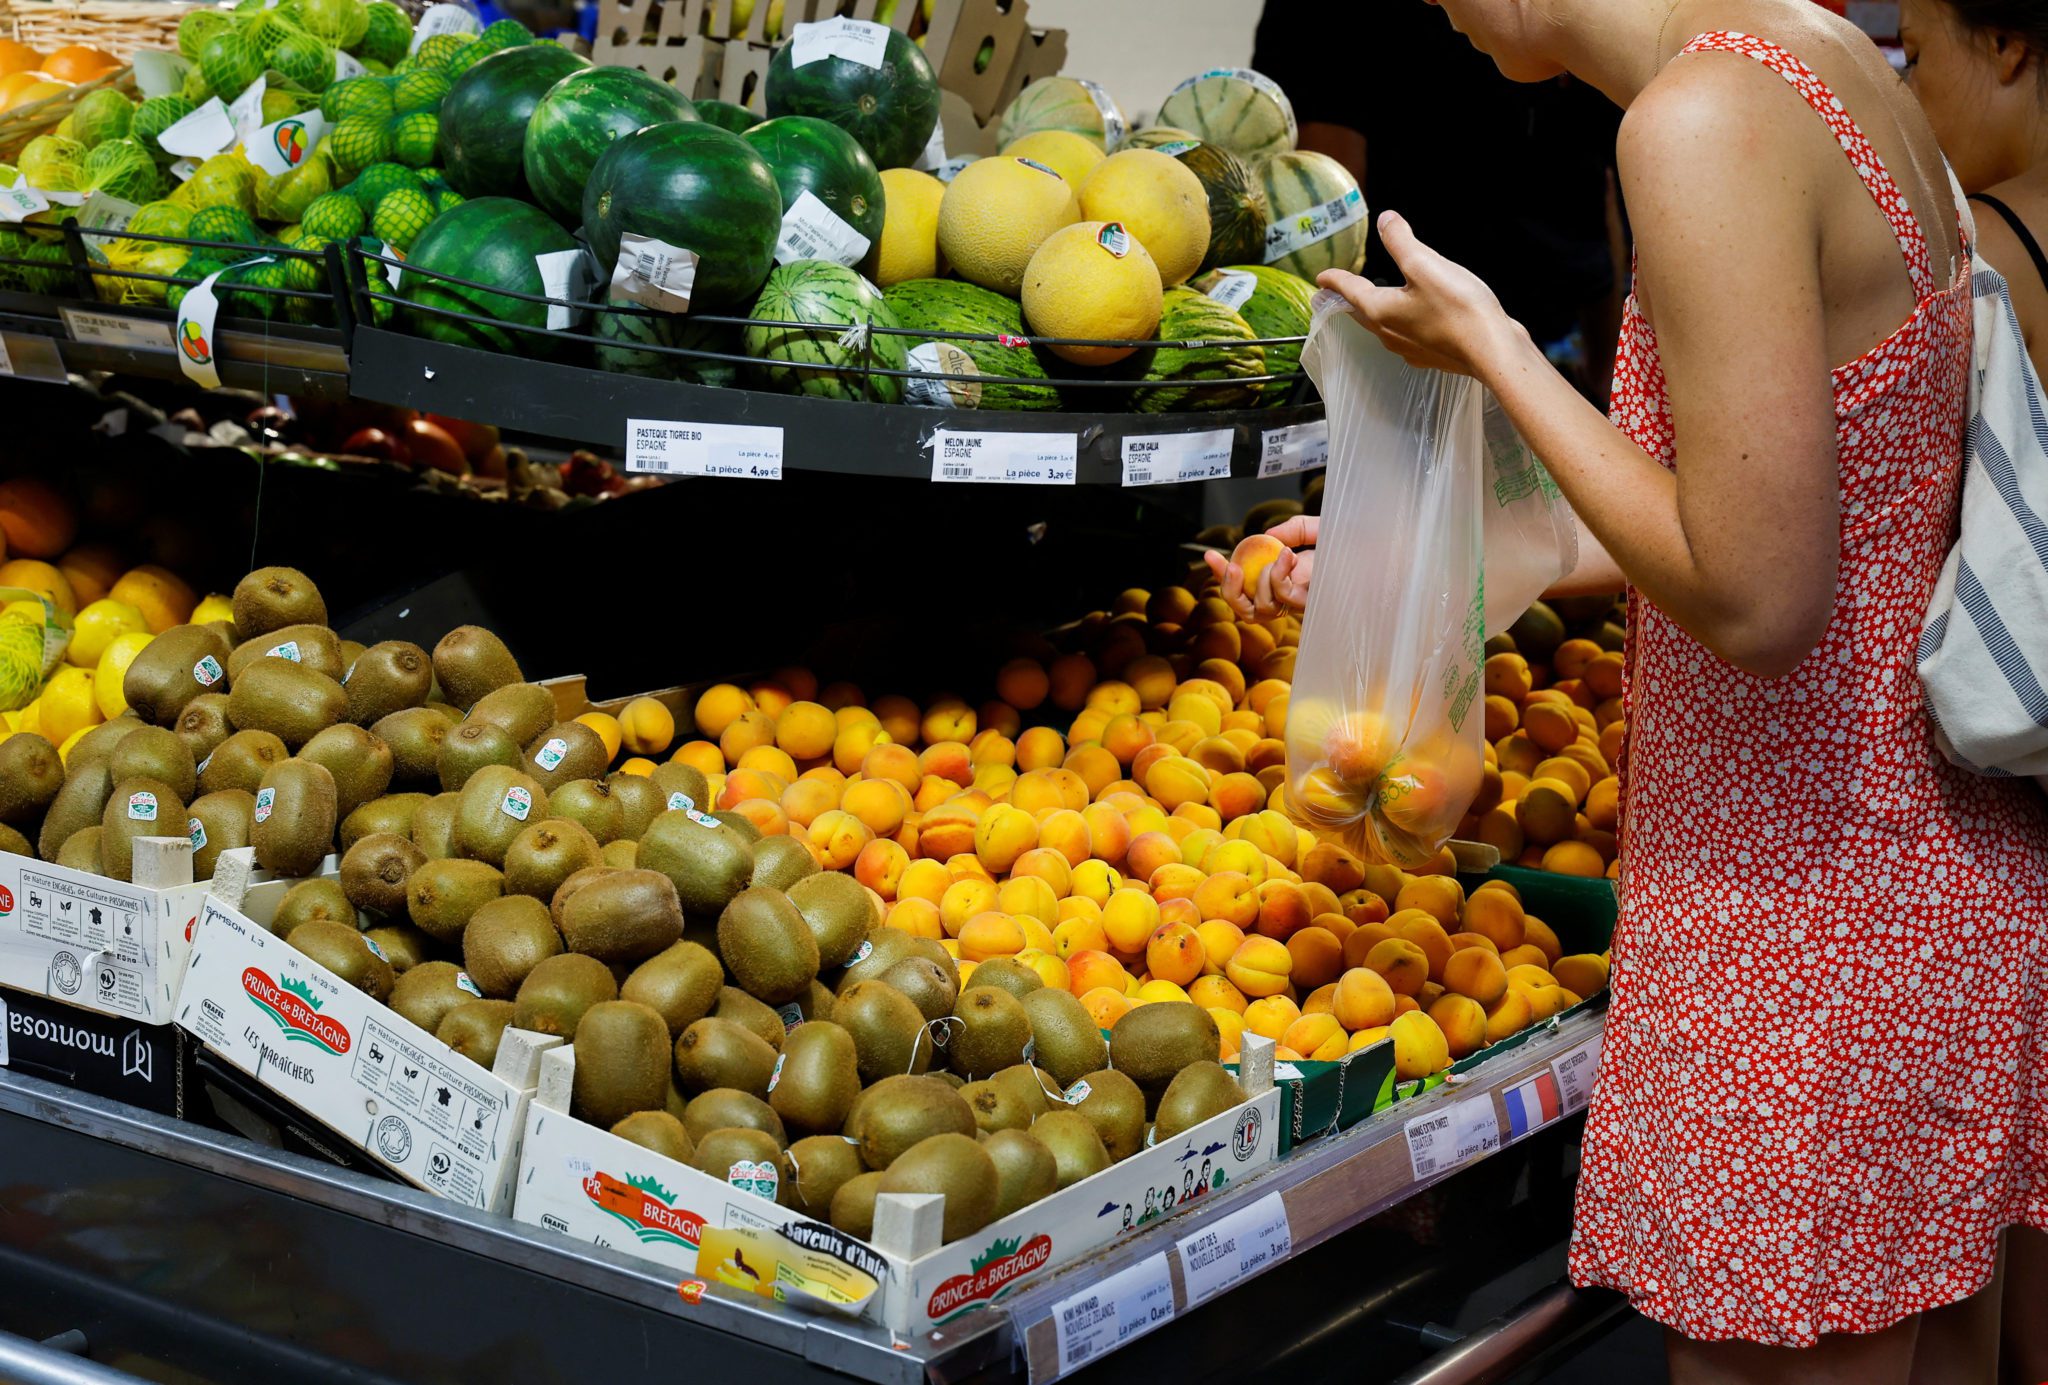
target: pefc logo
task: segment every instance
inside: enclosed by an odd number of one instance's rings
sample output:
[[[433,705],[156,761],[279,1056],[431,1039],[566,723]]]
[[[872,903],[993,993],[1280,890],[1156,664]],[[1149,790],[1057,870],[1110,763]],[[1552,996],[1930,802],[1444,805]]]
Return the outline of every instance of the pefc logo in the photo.
[[[189,319],[181,324],[178,341],[179,349],[184,356],[195,363],[204,364],[210,361],[211,354],[209,345],[197,322]]]

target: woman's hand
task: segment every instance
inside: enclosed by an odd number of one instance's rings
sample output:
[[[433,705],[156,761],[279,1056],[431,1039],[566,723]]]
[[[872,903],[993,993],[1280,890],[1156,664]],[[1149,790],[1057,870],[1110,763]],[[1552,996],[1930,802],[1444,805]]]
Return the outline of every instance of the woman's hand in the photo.
[[[1318,276],[1317,284],[1340,294],[1352,305],[1353,317],[1409,364],[1482,378],[1519,341],[1527,343],[1526,333],[1503,309],[1494,293],[1478,276],[1425,246],[1398,212],[1384,212],[1378,222],[1382,240],[1407,282],[1404,287],[1384,288],[1343,270],[1327,270]]]
[[[1266,532],[1287,547],[1267,566],[1259,572],[1251,589],[1246,590],[1243,569],[1223,554],[1209,551],[1204,559],[1221,582],[1223,599],[1244,619],[1268,619],[1287,610],[1299,612],[1305,609],[1314,559],[1313,551],[1297,552],[1296,548],[1312,550],[1318,538],[1319,517],[1303,515],[1292,518]]]

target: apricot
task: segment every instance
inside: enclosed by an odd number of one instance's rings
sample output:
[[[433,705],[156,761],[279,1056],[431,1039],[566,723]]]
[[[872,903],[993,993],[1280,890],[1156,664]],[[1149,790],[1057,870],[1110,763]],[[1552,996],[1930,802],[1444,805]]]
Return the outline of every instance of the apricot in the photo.
[[[1399,994],[1417,995],[1427,982],[1429,971],[1429,958],[1418,945],[1406,938],[1394,937],[1375,943],[1366,954],[1363,964],[1385,978],[1391,990]]]
[[[1072,868],[1070,880],[1070,897],[1078,896],[1092,901],[1098,906],[1105,905],[1112,892],[1123,885],[1123,877],[1105,863],[1097,860],[1083,861]]]
[[[936,940],[945,936],[937,907],[924,898],[898,898],[885,915],[885,926],[892,927],[916,937]]]
[[[1298,1052],[1306,1059],[1316,1061],[1330,1061],[1342,1056],[1348,1049],[1349,1038],[1340,1023],[1329,1013],[1305,1013],[1285,1030],[1280,1043]]]
[[[1485,1046],[1487,1015],[1479,1002],[1461,994],[1449,993],[1438,998],[1427,1010],[1428,1017],[1443,1033],[1448,1054],[1453,1060],[1465,1057]]]
[[[1347,967],[1364,966],[1366,958],[1378,943],[1398,936],[1386,923],[1368,923],[1359,926],[1344,942]]]
[[[724,773],[726,766],[723,754],[714,742],[703,740],[692,740],[680,746],[670,758],[670,762],[688,764],[707,776]]]
[[[799,778],[798,762],[778,747],[773,745],[758,745],[750,748],[742,754],[735,768],[751,770],[771,774],[787,783]]]
[[[1388,920],[1388,926],[1394,929],[1397,936],[1415,944],[1428,960],[1430,981],[1442,982],[1445,967],[1456,949],[1442,925],[1432,916],[1420,910],[1402,910]]]
[[[1088,852],[1096,859],[1115,865],[1125,861],[1132,836],[1127,821],[1112,805],[1092,804],[1081,813]]]
[[[1459,926],[1460,910],[1465,901],[1463,889],[1452,876],[1417,876],[1406,882],[1392,899],[1395,912],[1413,909],[1429,914],[1448,931]]]
[[[1448,1067],[1451,1061],[1449,1046],[1443,1030],[1425,1013],[1415,1011],[1397,1015],[1388,1028],[1394,1042],[1396,1075],[1403,1081],[1425,1078]]]
[[[1600,731],[1597,740],[1597,746],[1606,762],[1611,765],[1617,764],[1627,741],[1627,725],[1625,721],[1617,719]]]
[[[1355,967],[1343,972],[1337,979],[1332,999],[1332,1014],[1348,1029],[1357,1030],[1389,1025],[1395,1013],[1395,996],[1384,977],[1369,968]]]
[[[1525,838],[1518,819],[1518,812],[1515,801],[1511,800],[1494,807],[1481,814],[1472,839],[1494,847],[1506,861],[1518,858],[1525,846]]]
[[[1511,986],[1517,984],[1534,991],[1546,986],[1554,986],[1558,984],[1556,977],[1544,967],[1530,963],[1516,962],[1505,956],[1502,961],[1506,967],[1506,977]]]
[[[1520,726],[1520,709],[1517,703],[1507,697],[1498,695],[1488,695],[1484,700],[1484,735],[1488,741],[1498,741],[1513,733]]]
[[[873,890],[886,901],[897,899],[901,878],[909,863],[908,853],[893,840],[880,839],[870,841],[862,847],[853,864],[853,874],[860,883]]]
[[[1386,1039],[1390,1031],[1385,1025],[1360,1030],[1351,1036],[1348,1051],[1354,1053],[1369,1047]]]
[[[1242,1014],[1244,1030],[1279,1043],[1293,1023],[1301,1018],[1301,1011],[1293,1000],[1283,995],[1273,995],[1252,1000],[1246,1006]]]
[[[1546,756],[1544,751],[1523,731],[1519,730],[1496,744],[1496,763],[1504,778],[1511,773],[1527,777]]]
[[[838,805],[859,819],[878,836],[892,836],[902,826],[912,807],[910,796],[900,784],[891,779],[863,780],[847,787]]]
[[[1100,744],[1076,744],[1069,752],[1060,771],[1035,771],[1044,774],[1058,774],[1069,776],[1057,782],[1063,805],[1077,810],[1086,806],[1097,795],[1119,779],[1123,769],[1114,756]],[[1080,802],[1074,802],[1077,792]]]
[[[826,781],[800,779],[783,790],[779,805],[788,820],[806,828],[822,813],[840,806],[842,795],[839,788]]]
[[[1288,978],[1297,988],[1312,989],[1333,983],[1344,969],[1342,943],[1336,936],[1320,928],[1303,928],[1287,938],[1285,945],[1292,959]]]
[[[951,875],[942,862],[929,859],[912,860],[902,873],[897,885],[897,898],[921,898],[937,905],[953,882]]]
[[[1067,880],[1071,881],[1071,869],[1090,858],[1090,844],[1087,826],[1081,815],[1071,810],[1061,809],[1048,812],[1038,818],[1036,824],[1038,846],[1033,851],[1044,851],[1058,857],[1068,870]],[[1068,891],[1061,889],[1063,895]]]
[[[1569,784],[1553,779],[1535,779],[1518,801],[1516,816],[1528,844],[1539,847],[1546,847],[1572,837],[1576,826],[1576,799]]]
[[[1360,889],[1345,893],[1341,900],[1341,907],[1347,918],[1359,927],[1384,922],[1390,915],[1392,911],[1384,899],[1368,890]]]
[[[1106,952],[1110,946],[1098,912],[1093,916],[1080,916],[1064,919],[1053,928],[1054,953],[1063,959],[1071,961],[1079,952]]]
[[[942,742],[929,745],[920,753],[919,760],[921,774],[948,780],[962,787],[972,784],[973,768],[965,743]]]
[[[1217,1024],[1219,1033],[1219,1061],[1225,1063],[1235,1062],[1239,1058],[1244,1027],[1241,1013],[1222,1007],[1210,1007],[1208,1012]]]
[[[1126,855],[1126,867],[1135,878],[1149,879],[1152,873],[1165,864],[1182,862],[1180,844],[1165,830],[1141,833],[1131,840]]]
[[[1460,949],[1453,953],[1443,969],[1443,982],[1447,990],[1471,998],[1483,1006],[1492,1006],[1506,992],[1508,984],[1506,971],[1499,957],[1487,945]]]
[[[819,814],[809,825],[807,833],[808,841],[821,852],[826,869],[844,870],[852,866],[862,850],[874,839],[874,833],[862,822],[851,814],[837,808]]]
[[[1211,656],[1200,660],[1195,671],[1200,677],[1221,686],[1233,707],[1243,696],[1247,689],[1245,677],[1238,663],[1228,658]],[[1230,728],[1231,709],[1226,709],[1222,715],[1222,727],[1226,730]],[[1237,627],[1220,625],[1210,628],[1214,631],[1235,631]],[[1259,729],[1263,729],[1263,719],[1259,718]]]
[[[1532,915],[1525,915],[1523,944],[1537,948],[1543,954],[1543,961],[1537,964],[1548,966],[1563,957],[1562,946],[1554,931],[1542,920]]]
[[[1312,922],[1318,915],[1331,914],[1343,915],[1344,909],[1336,894],[1323,884],[1303,879],[1289,879],[1288,883],[1295,884],[1301,891]]]
[[[1080,1002],[1098,1029],[1112,1029],[1117,1021],[1132,1008],[1131,1001],[1119,986],[1114,988],[1104,986],[1089,989],[1079,995]]]
[[[1210,789],[1211,802],[1222,820],[1227,823],[1261,811],[1267,801],[1267,792],[1254,775],[1238,771],[1222,773]],[[1291,831],[1286,846],[1291,857],[1293,846]]]
[[[1186,732],[1173,733],[1171,729],[1178,724],[1190,725],[1196,729],[1195,740],[1218,735],[1222,728],[1223,709],[1218,707],[1215,701],[1198,693],[1187,692],[1184,685],[1170,700],[1166,709],[1169,720],[1161,732],[1161,739],[1166,740],[1184,753],[1192,747],[1192,743],[1184,744]]]
[[[1050,885],[1042,878],[1031,875],[1015,875],[999,883],[996,908],[1019,918],[1034,920],[1049,930],[1058,920],[1058,899]]]
[[[956,880],[946,889],[938,904],[943,930],[950,937],[958,937],[969,918],[995,908],[998,892],[993,881],[971,877]]]
[[[1606,873],[1607,860],[1597,848],[1583,841],[1562,841],[1552,845],[1545,850],[1542,860],[1542,868],[1550,873],[1588,878],[1599,878]]]
[[[1529,696],[1534,684],[1528,661],[1518,653],[1499,653],[1486,658],[1484,666],[1484,685],[1487,696],[1500,696],[1518,704]]]
[[[1103,907],[1102,926],[1112,946],[1124,952],[1137,952],[1145,946],[1146,941],[1160,925],[1159,903],[1149,892],[1127,886],[1113,892]]]
[[[1279,994],[1287,989],[1290,983],[1293,958],[1286,946],[1272,939],[1252,934],[1241,943],[1225,965],[1225,975],[1245,995],[1263,998]]]
[[[1258,933],[1284,942],[1309,925],[1314,915],[1306,895],[1300,886],[1286,880],[1269,879],[1258,885],[1255,889],[1257,909],[1255,921],[1249,926]]]
[[[1609,974],[1609,964],[1607,958],[1599,954],[1576,954],[1559,958],[1551,968],[1558,985],[1582,998],[1595,994],[1607,986]]]
[[[1184,986],[1200,977],[1206,957],[1204,946],[1195,928],[1184,924],[1163,924],[1150,935],[1145,944],[1146,967],[1153,978]]]
[[[1214,842],[1201,863],[1203,869],[1210,872],[1234,872],[1244,875],[1255,884],[1262,883],[1267,873],[1264,854],[1253,844],[1242,840],[1224,840]]]
[[[1023,854],[1036,846],[1038,837],[1037,825],[1029,813],[1007,804],[993,805],[982,817],[974,831],[974,853],[992,873],[1007,872]]]
[[[1196,928],[1205,950],[1204,973],[1214,975],[1223,974],[1230,958],[1246,938],[1244,931],[1225,919],[1202,921]]]
[[[1146,886],[1154,899],[1162,904],[1171,899],[1191,899],[1207,878],[1199,868],[1179,863],[1169,863],[1158,868],[1146,881]]]
[[[1222,975],[1203,974],[1196,977],[1187,987],[1189,1000],[1206,1009],[1226,1009],[1241,1016],[1248,1005],[1248,999]]]

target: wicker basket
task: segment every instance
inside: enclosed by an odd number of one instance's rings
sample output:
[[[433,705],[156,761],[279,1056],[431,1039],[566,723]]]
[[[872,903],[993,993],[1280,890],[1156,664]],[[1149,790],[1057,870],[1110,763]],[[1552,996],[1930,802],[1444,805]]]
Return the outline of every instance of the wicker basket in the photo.
[[[6,5],[8,29],[17,40],[46,53],[73,43],[103,50],[125,60],[144,49],[176,50],[177,23],[194,6],[172,0],[0,0]]]
[[[57,95],[11,110],[0,116],[0,160],[13,162],[28,142],[37,136],[52,131],[75,107],[84,96],[102,88],[111,86],[132,98],[138,96],[131,68],[124,67],[89,82],[78,84]]]

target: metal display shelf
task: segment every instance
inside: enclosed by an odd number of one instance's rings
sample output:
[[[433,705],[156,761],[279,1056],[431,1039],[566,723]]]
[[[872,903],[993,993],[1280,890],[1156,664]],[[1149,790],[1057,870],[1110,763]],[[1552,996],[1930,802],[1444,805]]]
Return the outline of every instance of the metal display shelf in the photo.
[[[112,372],[176,381],[184,379],[173,344],[175,315],[163,309],[129,307],[15,292],[0,292],[0,344],[4,344],[12,375],[61,383],[67,373]],[[226,321],[216,335],[217,367],[224,387],[329,399],[348,397],[348,361],[340,330],[245,320]]]
[[[0,1219],[0,1284],[81,1285],[124,1321],[206,1321],[252,1359],[322,1361],[311,1381],[670,1379],[682,1359],[699,1372],[763,1371],[774,1380],[859,1378],[892,1385],[1004,1378],[1047,1382],[1103,1362],[1061,1353],[1060,1318],[1120,1276],[1166,1286],[1174,1312],[1153,1346],[1196,1330],[1202,1353],[1268,1351],[1263,1331],[1195,1310],[1230,1298],[1191,1302],[1185,1257],[1211,1257],[1284,1210],[1284,1247],[1228,1284],[1234,1294],[1401,1201],[1484,1162],[1490,1149],[1416,1175],[1409,1129],[1486,1108],[1506,1146],[1513,1123],[1506,1094],[1598,1050],[1603,1014],[1579,1012],[1448,1084],[1341,1133],[1308,1142],[1271,1170],[943,1328],[903,1341],[870,1324],[707,1289],[694,1305],[682,1299],[673,1271],[385,1182],[0,1070],[0,1194],[12,1215]],[[1451,1338],[1431,1381],[1495,1379],[1607,1308],[1556,1289],[1480,1331]],[[1521,1133],[1553,1126],[1579,1109],[1581,1083],[1556,1081],[1564,1096],[1556,1116]],[[1147,1333],[1131,1333],[1112,1345],[1146,1360]],[[35,1330],[0,1318],[0,1329]]]

